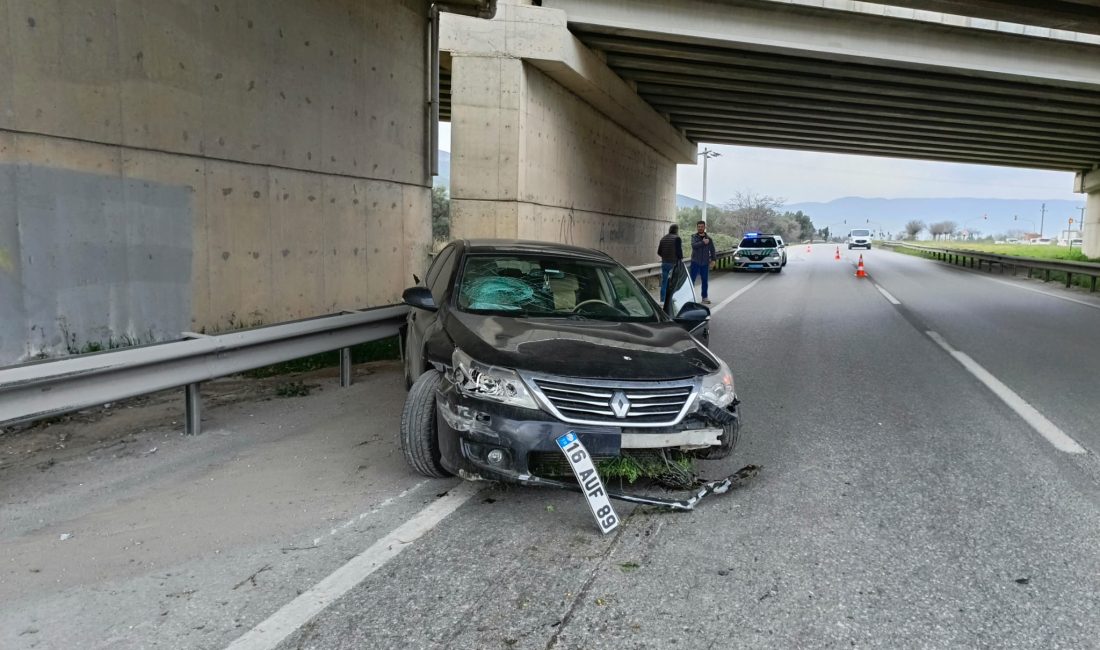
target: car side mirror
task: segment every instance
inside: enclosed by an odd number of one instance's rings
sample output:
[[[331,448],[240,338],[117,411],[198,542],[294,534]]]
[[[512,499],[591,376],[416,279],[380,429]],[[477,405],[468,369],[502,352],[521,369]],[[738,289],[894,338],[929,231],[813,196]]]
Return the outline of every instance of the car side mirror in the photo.
[[[681,308],[673,320],[689,331],[693,330],[709,320],[711,313],[710,309],[706,306],[695,302],[687,302]]]
[[[438,309],[430,290],[425,287],[412,287],[405,290],[402,295],[403,302],[412,307],[422,309],[429,311],[435,311]]]

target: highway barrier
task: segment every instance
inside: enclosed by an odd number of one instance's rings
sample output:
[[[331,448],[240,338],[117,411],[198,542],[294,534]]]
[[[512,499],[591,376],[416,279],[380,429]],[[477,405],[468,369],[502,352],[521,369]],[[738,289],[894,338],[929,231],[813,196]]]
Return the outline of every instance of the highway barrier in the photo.
[[[1030,258],[963,249],[933,247],[896,242],[883,242],[883,246],[890,248],[902,248],[918,251],[940,261],[980,269],[985,266],[990,273],[996,264],[1002,274],[1009,268],[1013,275],[1017,275],[1019,269],[1026,269],[1030,279],[1035,271],[1041,272],[1043,281],[1051,281],[1051,272],[1060,272],[1065,274],[1065,287],[1071,286],[1075,275],[1089,277],[1089,292],[1096,292],[1097,280],[1100,275],[1100,264],[1088,262]]]
[[[174,388],[184,388],[185,432],[196,435],[201,429],[200,384],[204,381],[334,350],[340,350],[341,387],[351,385],[351,346],[398,336],[409,310],[405,304],[382,307],[352,311],[213,335],[186,333],[179,340],[55,359],[38,361],[0,368],[0,426],[36,421],[91,407]],[[629,268],[640,279],[660,275],[660,263]],[[718,254],[732,259],[732,250]]]

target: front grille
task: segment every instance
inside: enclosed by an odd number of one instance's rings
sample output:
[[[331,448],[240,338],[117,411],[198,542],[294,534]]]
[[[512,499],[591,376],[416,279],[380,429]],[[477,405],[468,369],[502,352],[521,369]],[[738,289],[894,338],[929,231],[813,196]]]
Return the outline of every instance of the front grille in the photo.
[[[666,426],[680,421],[695,393],[695,383],[691,380],[668,382],[626,382],[575,380],[566,381],[544,378],[533,378],[534,386],[556,417],[571,423],[608,424],[626,427],[649,426]]]

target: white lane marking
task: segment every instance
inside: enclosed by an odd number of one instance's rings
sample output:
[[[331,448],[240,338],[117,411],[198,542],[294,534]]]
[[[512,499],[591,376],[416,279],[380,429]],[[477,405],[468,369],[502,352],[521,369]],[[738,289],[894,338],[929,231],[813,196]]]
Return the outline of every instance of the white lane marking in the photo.
[[[408,488],[396,495],[388,498],[381,502],[370,510],[350,519],[331,530],[329,535],[332,536],[364,519],[377,513],[398,500],[402,499],[410,493],[427,483],[430,479],[425,479]],[[314,545],[318,544],[321,538],[316,539]]]
[[[1087,453],[1085,449],[1021,397],[985,369],[965,353],[953,349],[942,336],[933,331],[926,331],[928,336],[962,365],[1058,450],[1066,453],[1079,454]]]
[[[331,574],[227,646],[227,650],[269,650],[274,648],[288,636],[353,588],[415,541],[424,535],[482,489],[483,485],[464,481],[443,496],[423,509],[411,519],[378,541]]]
[[[711,310],[712,315],[716,313],[764,279],[767,275],[762,275],[727,298],[720,303]]]
[[[989,281],[1018,289],[1040,294],[1050,297],[1075,303],[1096,309],[1100,309],[1100,303],[1091,302],[1057,294],[1039,289],[1031,287],[1022,286],[1013,282],[980,276],[976,276]]]
[[[899,305],[902,303],[899,301],[886,290],[881,286],[876,283],[874,286],[891,304],[895,305]]]

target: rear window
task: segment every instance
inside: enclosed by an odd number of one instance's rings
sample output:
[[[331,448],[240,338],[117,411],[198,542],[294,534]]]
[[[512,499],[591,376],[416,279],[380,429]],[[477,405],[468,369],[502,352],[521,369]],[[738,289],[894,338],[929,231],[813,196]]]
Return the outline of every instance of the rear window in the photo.
[[[777,243],[775,237],[746,237],[741,240],[739,247],[744,248],[773,248],[777,247]]]
[[[853,237],[869,237],[871,233],[869,230],[852,230],[850,234]]]

